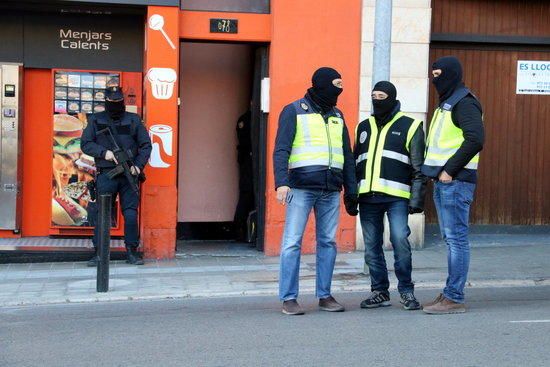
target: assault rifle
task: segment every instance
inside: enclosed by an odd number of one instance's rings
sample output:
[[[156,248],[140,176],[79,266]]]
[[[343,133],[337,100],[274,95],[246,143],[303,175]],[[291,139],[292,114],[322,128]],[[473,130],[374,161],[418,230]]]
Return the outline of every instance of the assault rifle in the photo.
[[[142,172],[137,176],[133,175],[131,171],[131,168],[134,164],[132,159],[133,155],[130,149],[124,150],[120,147],[110,128],[106,128],[97,132],[99,134],[104,134],[109,137],[114,148],[112,151],[118,163],[116,167],[107,172],[107,176],[112,179],[122,174],[125,176],[134,192],[139,195],[139,182],[144,180],[144,176]]]

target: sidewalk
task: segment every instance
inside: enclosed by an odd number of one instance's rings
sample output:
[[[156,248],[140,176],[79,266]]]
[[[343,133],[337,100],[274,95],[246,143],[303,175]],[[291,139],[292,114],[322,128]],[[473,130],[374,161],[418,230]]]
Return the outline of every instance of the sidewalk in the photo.
[[[0,264],[0,306],[137,300],[171,298],[270,295],[277,299],[279,261],[278,257],[267,257],[252,249],[238,249],[234,251],[189,251],[170,261],[149,261],[143,266],[131,266],[122,261],[111,261],[110,291],[106,293],[96,293],[96,268],[86,268],[85,262],[56,263]],[[495,240],[485,237],[480,241],[473,240],[469,282],[468,287],[493,287],[550,285],[550,238],[538,237],[531,239],[519,235],[515,237],[506,236],[506,241]],[[442,244],[413,252],[413,278],[417,288],[441,288],[446,278],[446,249]],[[368,292],[370,288],[369,278],[363,273],[363,253],[356,252],[338,254],[333,283],[333,292],[354,291]],[[302,257],[300,290],[302,294],[313,294],[315,282],[315,255],[306,255]],[[392,252],[386,252],[386,258],[392,271],[390,275],[392,289],[396,289],[396,281],[393,270]]]

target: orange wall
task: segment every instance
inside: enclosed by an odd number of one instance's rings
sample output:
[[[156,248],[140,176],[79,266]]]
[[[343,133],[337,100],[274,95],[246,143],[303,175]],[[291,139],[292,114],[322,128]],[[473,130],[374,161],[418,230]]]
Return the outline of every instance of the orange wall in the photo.
[[[238,177],[236,124],[239,117],[249,108],[252,76],[252,47],[245,44],[230,44],[185,42],[181,44],[180,71],[180,108],[178,174],[178,222],[229,222],[233,220],[238,198]]]
[[[161,149],[159,158],[164,165],[147,165],[145,172],[147,179],[142,188],[141,219],[141,235],[146,258],[173,258],[175,254],[177,215],[177,195],[176,182],[177,174],[178,94],[178,80],[171,81],[170,75],[166,75],[166,69],[173,69],[177,74],[179,61],[179,8],[172,7],[148,6],[147,20],[163,18],[156,25],[163,24],[163,29],[166,36],[159,30],[152,29],[146,24],[146,54],[144,84],[145,96],[144,105],[145,123],[149,129],[154,125],[165,125],[161,127],[167,129],[172,139],[171,150],[165,150],[168,146],[162,145],[158,138],[153,139],[153,146]],[[146,73],[153,68],[157,71],[150,79]],[[174,84],[170,94],[167,86],[168,82]]]
[[[276,0],[271,3],[272,15],[272,35],[270,51],[271,103],[268,127],[268,142],[267,201],[265,251],[266,255],[275,255],[279,253],[281,238],[284,224],[285,208],[276,202],[271,155],[273,151],[279,113],[285,105],[303,96],[311,83],[311,75],[319,66],[332,66],[341,73],[344,81],[344,91],[339,100],[338,107],[344,112],[348,129],[353,132],[358,118],[359,98],[361,16],[361,0],[312,0],[286,1]],[[341,251],[351,251],[355,249],[355,218],[347,215],[342,205],[341,210],[342,214],[339,229],[337,233],[337,242]],[[303,252],[314,252],[314,232],[311,220],[304,238]]]

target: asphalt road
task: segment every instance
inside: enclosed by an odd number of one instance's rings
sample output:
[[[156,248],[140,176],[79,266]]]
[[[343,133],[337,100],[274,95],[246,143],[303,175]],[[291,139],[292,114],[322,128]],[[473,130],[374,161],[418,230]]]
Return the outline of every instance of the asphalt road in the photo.
[[[418,311],[405,311],[399,308],[396,295],[392,294],[394,307],[364,311],[358,306],[364,295],[353,293],[335,296],[348,307],[348,312],[337,314],[319,312],[312,296],[303,296],[302,303],[308,312],[305,316],[286,316],[281,314],[278,300],[270,297],[151,301],[43,306],[0,309],[0,366],[18,367],[42,366],[287,366],[550,366],[550,287],[474,289],[468,291],[470,311],[461,315],[431,316]],[[417,291],[418,298],[426,302],[434,296],[435,291]]]

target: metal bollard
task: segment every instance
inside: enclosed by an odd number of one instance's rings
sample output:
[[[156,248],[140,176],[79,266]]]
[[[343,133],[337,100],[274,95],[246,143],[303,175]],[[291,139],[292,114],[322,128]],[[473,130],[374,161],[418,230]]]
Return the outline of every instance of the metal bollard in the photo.
[[[98,226],[98,250],[99,260],[97,270],[97,279],[96,288],[97,292],[108,292],[109,288],[109,270],[110,248],[110,238],[111,216],[111,194],[101,194],[98,199],[98,220],[96,225]]]

